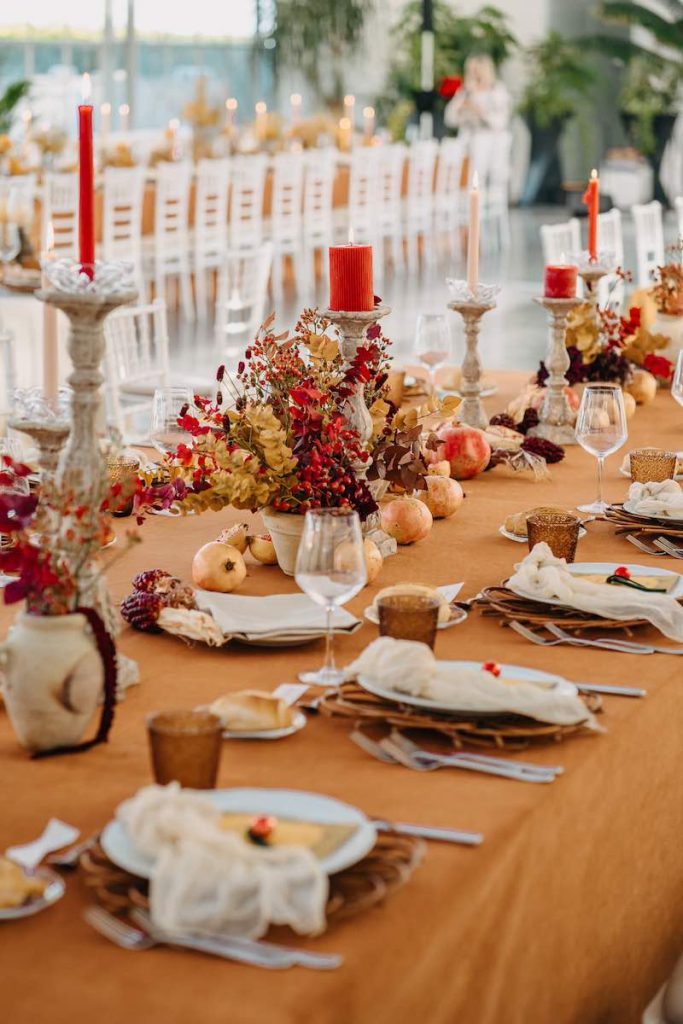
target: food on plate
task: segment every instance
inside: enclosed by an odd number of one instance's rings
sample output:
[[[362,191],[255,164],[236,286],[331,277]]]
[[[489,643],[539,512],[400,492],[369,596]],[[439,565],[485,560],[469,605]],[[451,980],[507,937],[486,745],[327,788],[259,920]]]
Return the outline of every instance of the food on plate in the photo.
[[[356,825],[348,824],[322,823],[282,818],[268,815],[252,815],[240,813],[223,813],[220,818],[220,827],[228,831],[233,831],[257,845],[274,847],[293,846],[303,847],[311,851],[317,858],[322,859],[329,856],[347,842],[357,829]]]
[[[292,708],[279,698],[269,693],[255,690],[244,690],[218,698],[210,705],[209,710],[220,718],[224,729],[233,732],[248,732],[265,731],[286,728],[292,725],[295,712]]]
[[[45,880],[28,875],[23,868],[6,857],[0,856],[0,908],[7,909],[22,906],[32,900],[40,897],[44,894],[47,884]]]
[[[401,496],[384,505],[381,511],[381,524],[386,533],[393,537],[399,545],[407,545],[418,541],[426,537],[432,526],[433,520],[432,515],[427,506],[417,498],[406,496]]]
[[[239,523],[223,530],[217,539],[217,542],[227,544],[233,546],[243,555],[247,549],[248,541],[248,525],[244,523]]]
[[[276,565],[278,561],[276,552],[270,534],[249,536],[248,541],[248,546],[250,554],[258,561],[263,564],[270,565]]]
[[[457,481],[446,476],[434,475],[427,475],[426,480],[426,489],[419,493],[419,499],[424,502],[435,519],[449,517],[455,514],[461,506],[464,496],[462,488]]]
[[[507,532],[521,538],[527,538],[527,518],[533,515],[546,514],[573,514],[566,509],[558,506],[539,506],[527,510],[509,515],[505,520],[504,527]]]
[[[450,606],[444,595],[436,589],[425,585],[406,583],[389,586],[379,591],[374,600],[373,607],[378,614],[377,602],[383,597],[411,595],[433,598],[439,600],[438,624],[447,623],[451,616]]]
[[[198,550],[194,557],[192,565],[192,575],[195,585],[205,590],[222,593],[230,593],[240,586],[246,577],[247,571],[243,556],[239,550],[231,545],[215,541],[206,544]]]

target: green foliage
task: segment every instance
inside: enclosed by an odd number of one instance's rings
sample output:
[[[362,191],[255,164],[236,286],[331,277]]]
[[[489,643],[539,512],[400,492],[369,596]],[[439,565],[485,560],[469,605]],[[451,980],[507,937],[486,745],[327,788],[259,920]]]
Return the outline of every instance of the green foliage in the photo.
[[[643,153],[650,154],[655,150],[654,118],[659,115],[675,112],[680,78],[680,69],[666,61],[658,60],[651,56],[646,58],[641,56],[631,61],[628,67],[625,83],[621,93],[620,104],[622,111],[632,117],[631,132],[634,142]]]
[[[644,29],[651,37],[647,51],[653,51],[652,41],[666,47],[679,51],[683,57],[683,4],[678,0],[668,0],[665,4],[670,16],[657,13],[648,6],[626,0],[604,0],[599,11],[600,17],[607,22]]]
[[[10,131],[12,124],[14,110],[20,100],[28,94],[30,87],[30,81],[21,80],[10,84],[0,98],[0,134],[6,134]]]
[[[344,92],[343,68],[345,63],[351,58],[355,46],[360,43],[366,18],[372,8],[372,0],[277,0],[274,32],[276,60],[286,66],[301,70],[313,88],[331,103],[340,103]]]
[[[547,128],[554,122],[566,120],[575,115],[580,104],[586,98],[595,79],[595,75],[581,50],[575,43],[565,40],[556,32],[551,32],[547,37],[527,50],[525,56],[527,66],[528,80],[519,105],[519,112],[528,120],[543,128]]]

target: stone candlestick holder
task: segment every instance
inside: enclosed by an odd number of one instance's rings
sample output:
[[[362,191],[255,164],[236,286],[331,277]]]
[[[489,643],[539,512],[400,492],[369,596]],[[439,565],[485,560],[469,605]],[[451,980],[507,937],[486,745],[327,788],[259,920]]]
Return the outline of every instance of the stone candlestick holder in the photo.
[[[454,299],[447,306],[461,315],[464,322],[466,349],[462,365],[460,392],[463,399],[458,411],[461,423],[480,429],[485,429],[488,425],[488,421],[481,398],[481,387],[482,367],[478,349],[478,339],[483,315],[496,307],[495,297],[499,290],[498,286],[478,285],[475,294],[471,292],[466,281],[447,281]]]
[[[57,472],[61,454],[71,428],[69,411],[70,393],[67,389],[62,389],[56,399],[46,398],[41,387],[40,388],[18,389],[12,394],[12,408],[8,422],[9,428],[26,434],[32,438],[38,450],[38,464],[44,481],[53,480]]]
[[[391,312],[390,306],[382,305],[370,311],[349,311],[325,310],[322,315],[333,323],[338,330],[340,337],[340,351],[346,363],[350,365],[360,346],[365,343],[368,329]],[[367,445],[372,437],[373,427],[372,419],[366,403],[363,384],[358,382],[353,395],[344,403],[343,412],[348,426],[357,432],[363,445]],[[363,528],[364,534],[376,543],[384,557],[395,554],[397,547],[396,541],[381,529],[379,512],[368,517]],[[376,481],[369,485],[373,497],[377,500],[381,497],[386,485],[383,481]],[[367,464],[359,462],[354,468],[358,478],[364,479],[367,472]]]
[[[547,311],[549,322],[549,343],[545,362],[549,373],[545,394],[539,413],[539,424],[529,431],[529,436],[541,437],[559,445],[576,444],[574,425],[575,415],[571,409],[564,389],[569,385],[565,374],[571,365],[566,346],[566,326],[569,313],[583,302],[580,298],[548,298],[542,297],[534,300]]]
[[[596,319],[597,314],[599,283],[606,275],[614,273],[616,264],[614,254],[610,252],[598,252],[596,260],[591,260],[588,252],[581,252],[576,260],[578,267],[578,273],[584,283],[584,301],[592,306]]]

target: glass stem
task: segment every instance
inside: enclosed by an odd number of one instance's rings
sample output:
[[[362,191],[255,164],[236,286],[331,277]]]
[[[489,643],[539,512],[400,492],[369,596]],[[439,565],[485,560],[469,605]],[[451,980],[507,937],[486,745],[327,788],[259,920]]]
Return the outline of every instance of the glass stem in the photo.
[[[333,645],[332,620],[334,606],[330,605],[326,607],[326,642],[325,651],[324,670],[335,670],[336,666],[335,663]]]
[[[599,456],[597,461],[598,463],[598,495],[597,500],[600,505],[603,501],[603,471],[604,457]]]

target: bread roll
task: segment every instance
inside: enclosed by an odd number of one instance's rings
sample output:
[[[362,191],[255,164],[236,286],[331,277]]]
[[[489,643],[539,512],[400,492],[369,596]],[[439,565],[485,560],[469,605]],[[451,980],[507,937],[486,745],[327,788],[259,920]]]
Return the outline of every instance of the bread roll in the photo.
[[[285,702],[269,693],[253,690],[245,690],[216,699],[210,706],[209,710],[221,719],[224,729],[235,732],[267,731],[289,727],[293,720],[293,710]]]

